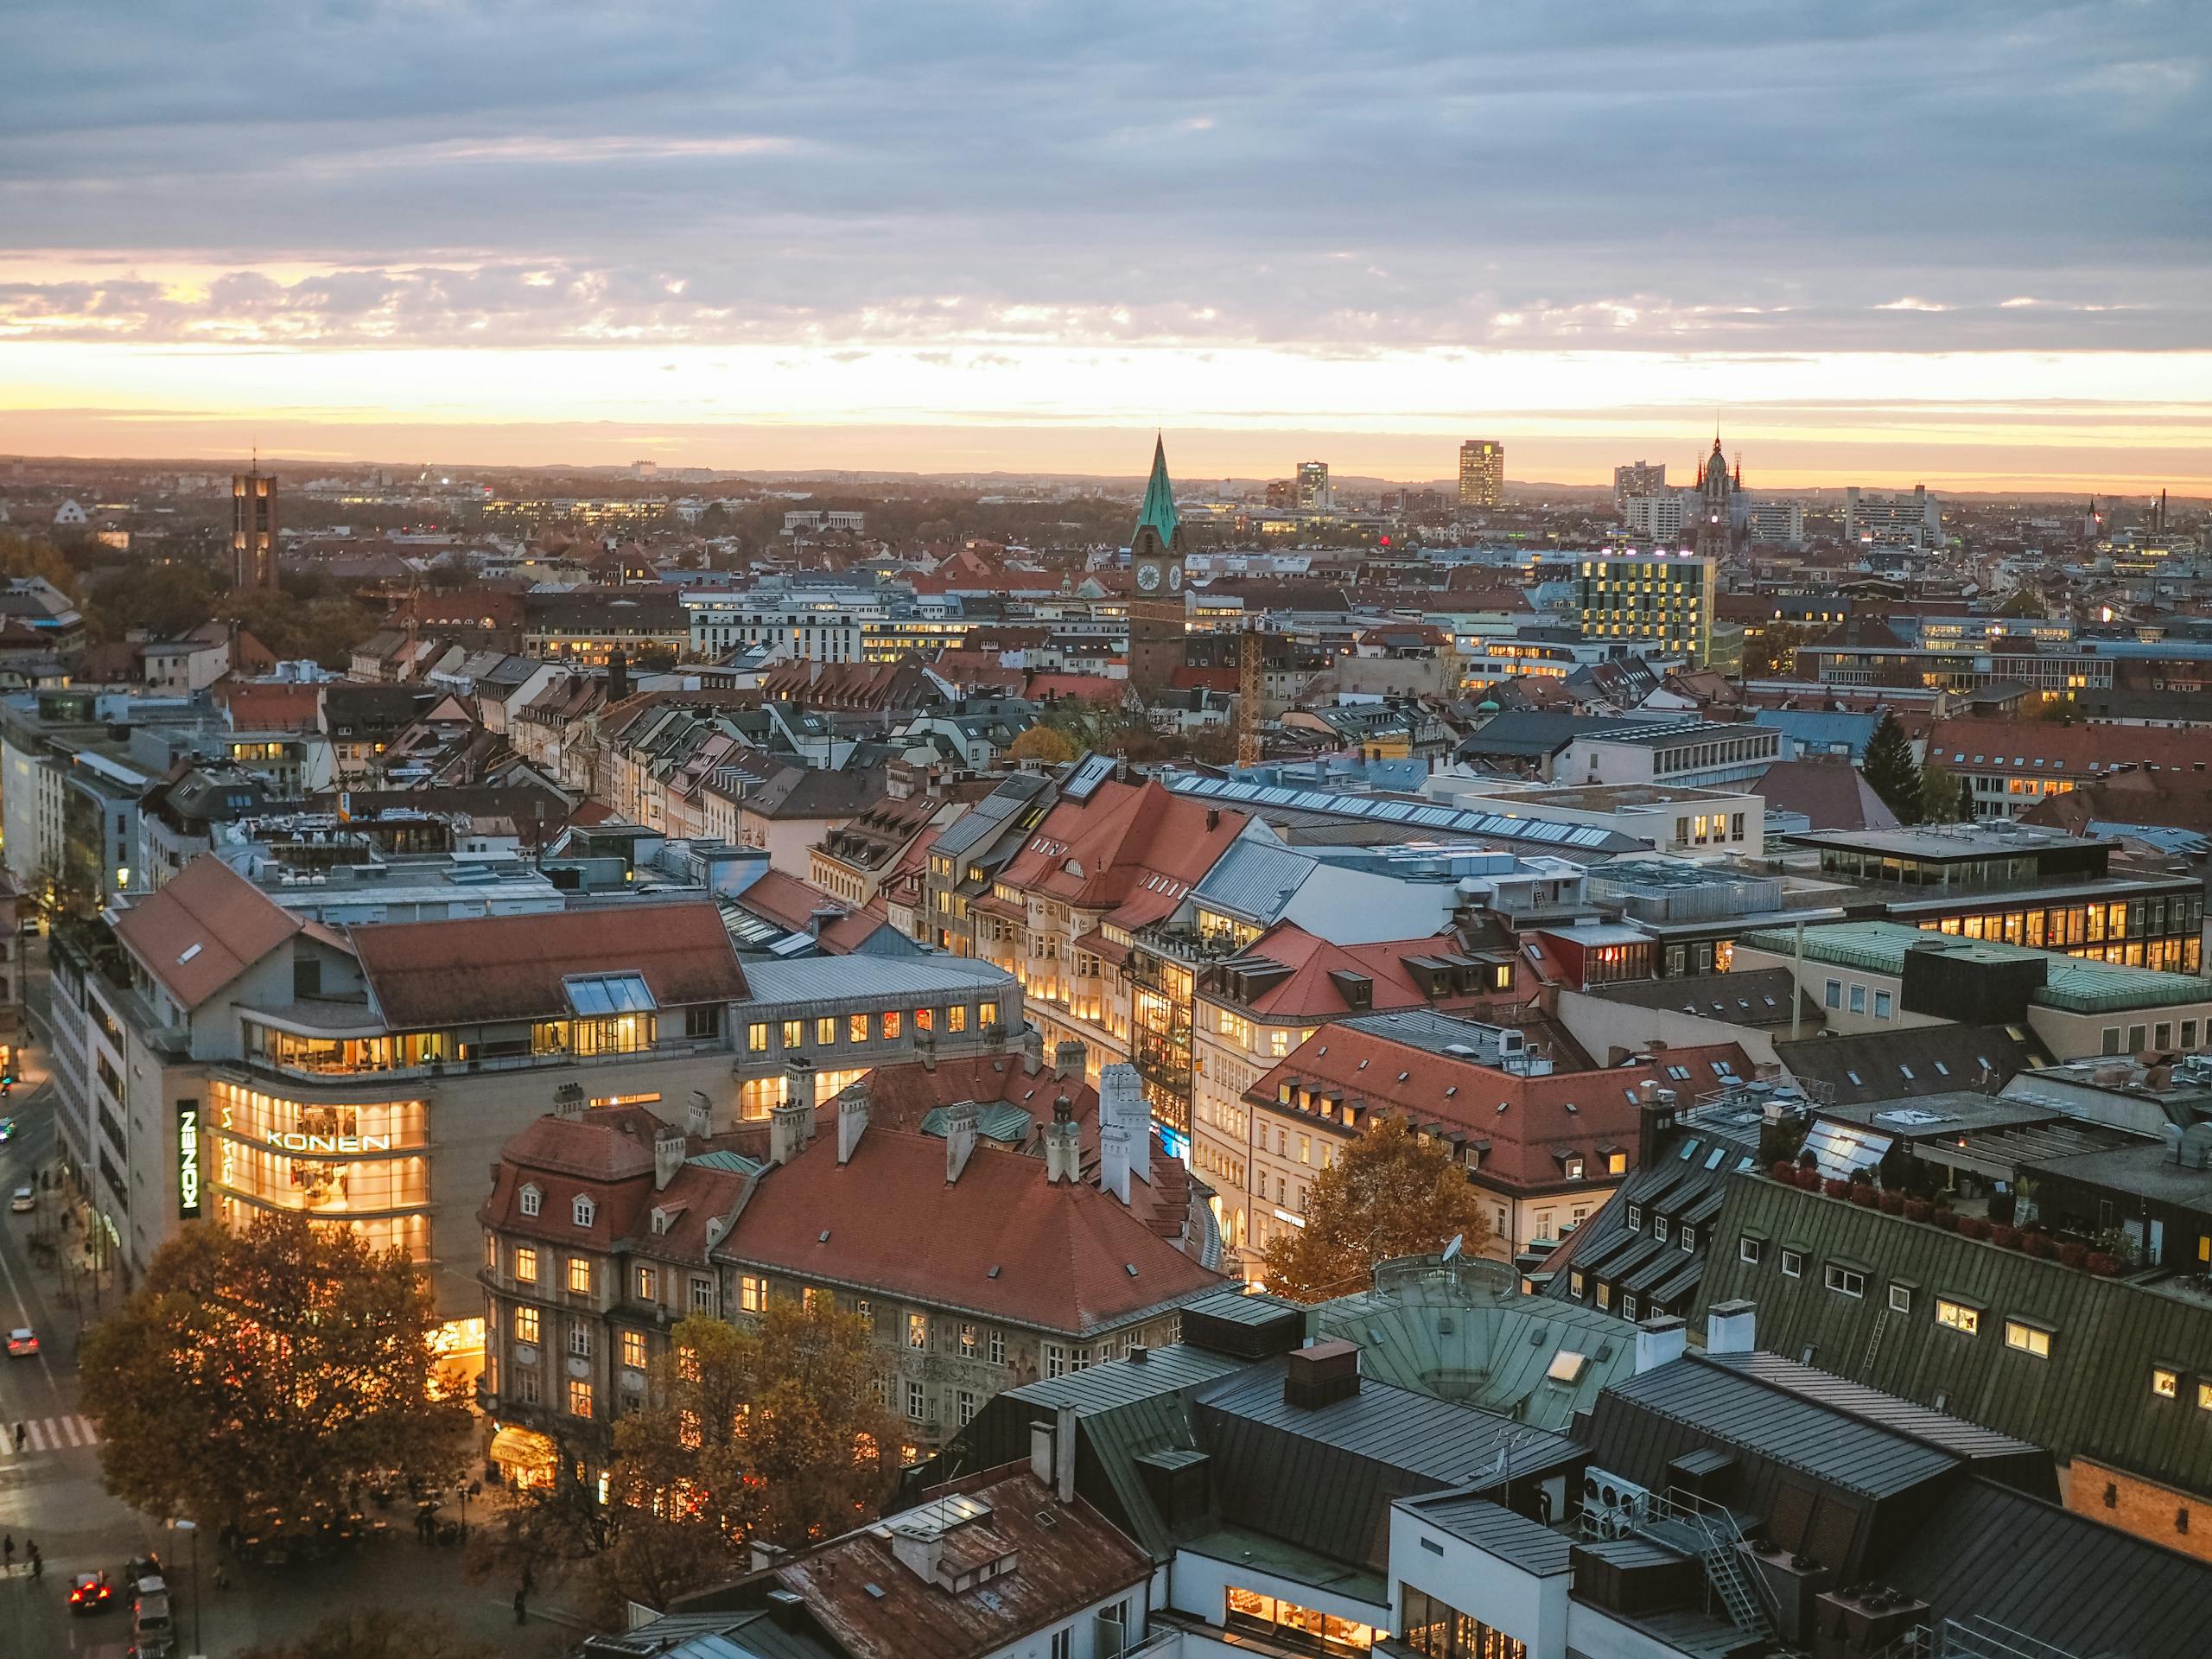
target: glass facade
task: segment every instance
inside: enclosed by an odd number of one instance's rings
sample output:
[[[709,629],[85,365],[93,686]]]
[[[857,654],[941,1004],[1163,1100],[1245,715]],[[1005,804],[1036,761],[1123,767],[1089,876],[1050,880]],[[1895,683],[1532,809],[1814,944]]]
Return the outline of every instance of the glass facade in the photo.
[[[1524,1642],[1497,1630],[1407,1583],[1402,1587],[1401,1642],[1414,1651],[1433,1659],[1526,1659],[1527,1650]]]
[[[320,1220],[343,1221],[378,1249],[404,1248],[416,1260],[428,1259],[427,1103],[418,1098],[336,1104],[308,1103],[216,1079],[208,1085],[215,1146],[213,1180],[219,1215],[226,1225],[243,1225],[257,1208],[307,1211]]]
[[[1227,1591],[1225,1629],[1264,1637],[1280,1645],[1319,1655],[1363,1655],[1371,1651],[1377,1636],[1373,1626],[1331,1616],[1282,1599],[1231,1586]]]

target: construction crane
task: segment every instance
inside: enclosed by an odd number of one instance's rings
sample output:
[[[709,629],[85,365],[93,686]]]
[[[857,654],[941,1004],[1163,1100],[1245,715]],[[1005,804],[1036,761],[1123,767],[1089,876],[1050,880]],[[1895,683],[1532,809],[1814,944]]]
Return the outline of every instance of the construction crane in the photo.
[[[1258,766],[1262,757],[1260,728],[1263,680],[1263,656],[1261,632],[1249,626],[1240,635],[1238,655],[1238,705],[1236,717],[1236,764],[1241,768]]]

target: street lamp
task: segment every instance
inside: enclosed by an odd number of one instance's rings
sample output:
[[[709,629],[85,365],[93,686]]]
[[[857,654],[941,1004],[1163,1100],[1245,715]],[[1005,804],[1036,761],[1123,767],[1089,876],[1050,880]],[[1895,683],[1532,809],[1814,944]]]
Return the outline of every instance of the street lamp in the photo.
[[[168,1524],[172,1529],[191,1534],[191,1567],[193,1632],[193,1645],[195,1651],[201,1649],[201,1628],[200,1597],[197,1572],[197,1549],[198,1525],[191,1520],[179,1518],[171,1520]]]

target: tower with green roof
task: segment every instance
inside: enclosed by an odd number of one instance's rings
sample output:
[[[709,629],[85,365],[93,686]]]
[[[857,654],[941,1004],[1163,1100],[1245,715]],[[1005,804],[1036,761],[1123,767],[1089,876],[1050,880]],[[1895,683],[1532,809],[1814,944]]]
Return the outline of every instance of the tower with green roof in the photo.
[[[1185,661],[1185,570],[1186,540],[1176,508],[1164,453],[1164,439],[1156,439],[1154,456],[1130,547],[1134,594],[1129,605],[1129,676],[1140,688],[1165,686]]]

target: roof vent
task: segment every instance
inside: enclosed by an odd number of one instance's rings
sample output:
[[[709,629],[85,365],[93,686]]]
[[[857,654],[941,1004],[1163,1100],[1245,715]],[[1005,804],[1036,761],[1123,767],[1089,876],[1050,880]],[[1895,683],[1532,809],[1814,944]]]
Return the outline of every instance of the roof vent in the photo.
[[[818,1233],[817,1243],[826,1244],[830,1239],[830,1230],[825,1229]]]
[[[1138,1269],[1134,1263],[1125,1263],[1125,1272],[1132,1278],[1138,1277]]]

